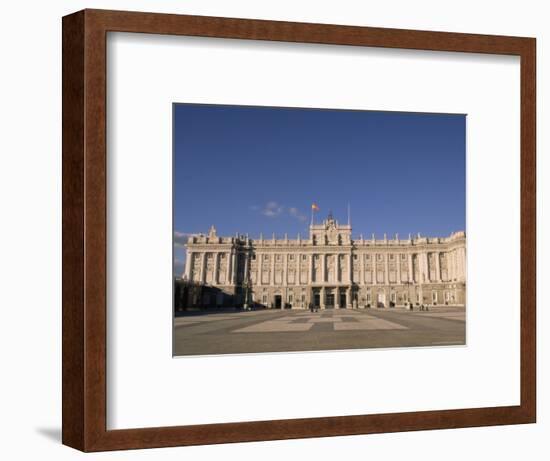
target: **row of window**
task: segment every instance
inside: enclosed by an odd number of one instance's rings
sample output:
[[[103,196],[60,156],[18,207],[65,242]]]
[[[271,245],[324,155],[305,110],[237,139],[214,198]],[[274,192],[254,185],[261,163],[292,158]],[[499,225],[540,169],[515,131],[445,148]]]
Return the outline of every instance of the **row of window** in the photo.
[[[383,254],[377,254],[375,258],[379,261],[383,260]],[[276,257],[276,261],[282,261],[282,255],[277,253]],[[401,260],[407,260],[407,255],[405,254],[400,254]],[[293,261],[295,256],[294,254],[289,254],[289,261]],[[264,261],[270,261],[270,255],[264,255]],[[389,254],[389,260],[394,260],[396,255],[393,254]],[[303,254],[301,260],[307,260],[307,255]],[[353,257],[354,261],[358,259],[358,255],[354,253]],[[365,260],[370,260],[370,255],[365,255]],[[252,260],[256,260],[256,254],[252,254]],[[314,255],[315,260],[319,260],[319,255]],[[340,259],[345,259],[345,255],[340,255]]]

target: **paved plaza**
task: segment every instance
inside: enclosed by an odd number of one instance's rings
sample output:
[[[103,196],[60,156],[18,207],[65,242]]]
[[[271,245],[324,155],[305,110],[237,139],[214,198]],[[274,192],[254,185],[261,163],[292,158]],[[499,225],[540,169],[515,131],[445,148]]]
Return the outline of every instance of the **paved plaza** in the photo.
[[[398,347],[459,345],[465,344],[465,309],[458,307],[437,307],[427,311],[410,311],[398,309],[333,309],[316,312],[287,310],[236,311],[214,312],[197,311],[185,313],[174,319],[174,355],[196,355],[271,352],[358,349]]]

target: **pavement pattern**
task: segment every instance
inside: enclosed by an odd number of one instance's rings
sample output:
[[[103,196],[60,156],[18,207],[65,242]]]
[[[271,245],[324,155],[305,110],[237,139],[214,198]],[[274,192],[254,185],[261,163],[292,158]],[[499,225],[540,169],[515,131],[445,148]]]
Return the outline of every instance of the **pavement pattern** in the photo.
[[[274,352],[335,350],[402,347],[465,345],[465,309],[456,307],[436,307],[429,311],[410,311],[399,309],[333,309],[316,312],[283,310],[239,311],[206,311],[188,312],[174,318],[174,356]]]

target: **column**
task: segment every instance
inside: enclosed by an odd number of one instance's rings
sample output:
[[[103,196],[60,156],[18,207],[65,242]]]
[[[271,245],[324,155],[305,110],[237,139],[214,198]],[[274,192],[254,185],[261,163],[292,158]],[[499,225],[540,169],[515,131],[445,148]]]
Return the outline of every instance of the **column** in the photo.
[[[270,285],[273,286],[275,285],[275,266],[276,254],[272,253],[274,254],[271,254],[271,262],[270,281]]]
[[[462,253],[462,249],[460,248],[456,250],[457,255],[458,273],[457,279],[460,280],[463,278],[464,271],[463,268]]]
[[[262,280],[263,260],[263,254],[258,254],[257,257],[257,273],[256,282],[257,286],[262,284]]]
[[[335,298],[334,305],[335,309],[339,309],[340,307],[339,291],[339,287],[336,287],[335,290]]]
[[[348,286],[347,291],[346,300],[348,309],[353,307],[351,296],[352,291],[351,290],[351,286]]]
[[[236,250],[233,257],[232,277],[232,283],[234,286],[237,282],[238,259],[238,255],[239,255]]]
[[[323,284],[326,280],[326,256],[325,254],[321,254],[321,282],[323,282]]]
[[[449,252],[449,257],[451,268],[451,279],[453,282],[456,278],[456,270],[455,253],[456,252],[453,251]]]
[[[325,288],[323,285],[320,290],[320,307],[321,309],[325,309]]]
[[[185,276],[187,280],[191,280],[192,269],[193,261],[193,252],[192,252],[188,250],[187,252],[186,259],[185,272]]]
[[[287,286],[288,279],[287,281],[288,273],[288,254],[286,253],[285,252],[282,256],[283,260],[283,267],[282,282],[283,286]]]
[[[295,285],[300,285],[300,278],[302,274],[302,267],[301,269],[302,261],[302,255],[303,254],[299,253],[296,255],[297,261],[296,259],[296,263],[294,266],[294,279]]]
[[[412,253],[408,253],[407,257],[408,261],[408,276],[409,282],[413,282],[415,280],[413,270],[413,264],[412,259],[413,261],[413,255]]]
[[[309,283],[312,284],[313,282],[314,264],[314,256],[313,252],[310,256],[309,273]]]
[[[365,267],[364,260],[365,262],[365,257],[364,253],[359,255],[360,259],[360,285],[363,286],[365,285]]]
[[[416,255],[418,271],[418,283],[423,283],[425,279],[423,265],[424,267],[424,264],[423,253],[420,252],[416,254]]]
[[[460,260],[458,250],[455,250],[454,253],[455,257],[456,271],[456,279],[459,280],[460,280]]]
[[[429,252],[425,251],[422,253],[422,257],[424,264],[424,272],[426,275],[425,281],[428,282],[430,281],[430,266],[428,262],[428,253]]]
[[[463,272],[462,277],[463,275],[463,280],[466,280],[467,272],[466,248],[464,246],[462,249],[463,268]]]
[[[460,277],[459,277],[461,281],[465,280],[466,270],[465,247],[461,247],[459,250],[460,270]]]
[[[227,253],[227,258],[226,277],[226,284],[231,284],[231,274],[232,262],[233,252],[231,249],[231,251]]]
[[[377,261],[378,255],[376,254],[372,254],[371,257],[371,261],[372,283],[373,285],[377,285]]]
[[[353,281],[353,255],[350,251],[349,258],[349,273],[348,282],[351,284]]]
[[[385,260],[384,264],[385,270],[385,276],[384,278],[386,286],[387,284],[388,286],[390,282],[389,279],[389,254],[387,253],[386,252],[384,256]]]
[[[201,254],[201,271],[200,282],[203,283],[205,282],[206,270],[206,251]]]
[[[437,282],[441,282],[441,278],[440,261],[440,253],[438,250],[436,253],[435,251],[436,265],[435,263],[436,273],[436,280]]]
[[[219,252],[215,252],[214,255],[214,269],[213,280],[213,284],[218,284],[219,276],[218,278],[219,262]]]
[[[399,252],[396,256],[397,278],[397,282],[400,286],[402,283],[401,264],[401,255]]]

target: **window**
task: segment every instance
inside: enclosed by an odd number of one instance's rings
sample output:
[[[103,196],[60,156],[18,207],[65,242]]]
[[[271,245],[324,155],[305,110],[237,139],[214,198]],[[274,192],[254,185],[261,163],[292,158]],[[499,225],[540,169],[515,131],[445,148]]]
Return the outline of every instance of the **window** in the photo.
[[[307,256],[306,255],[302,255],[302,260],[304,260],[304,262],[307,258]]]
[[[289,257],[290,260],[294,260],[294,255],[292,254],[290,254]]]
[[[406,260],[406,254],[401,254],[401,260]]]
[[[370,259],[370,255],[365,255],[365,259],[368,260]]]
[[[281,256],[279,253],[276,257],[276,260],[279,261],[281,260]]]
[[[252,254],[252,260],[256,260],[256,254]]]
[[[357,260],[357,256],[355,253],[353,256],[354,261],[355,260]]]
[[[382,254],[378,254],[377,256],[377,260],[380,261],[382,261],[383,257],[383,256]]]
[[[389,257],[390,260],[394,260],[394,255],[392,254],[390,254]]]
[[[288,298],[288,302],[291,303],[293,302],[293,296],[291,293]]]

